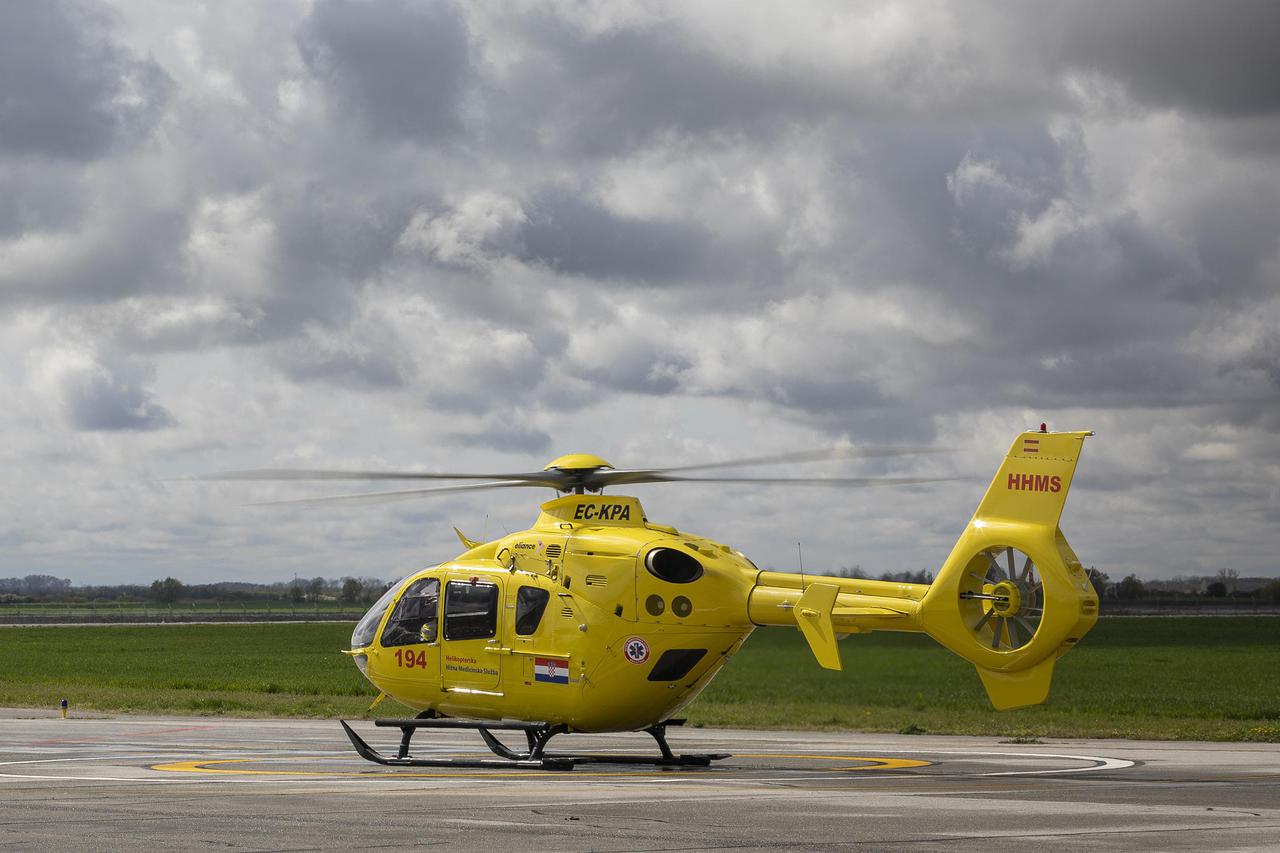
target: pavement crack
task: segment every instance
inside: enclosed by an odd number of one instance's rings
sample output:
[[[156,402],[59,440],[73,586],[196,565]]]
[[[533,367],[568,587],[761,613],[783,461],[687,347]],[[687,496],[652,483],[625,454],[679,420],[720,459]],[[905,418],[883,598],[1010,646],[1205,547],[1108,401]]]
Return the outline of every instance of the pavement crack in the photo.
[[[1262,817],[1261,813],[1245,810],[1224,808],[1206,807],[1206,811],[1216,813],[1248,815],[1256,817]]]

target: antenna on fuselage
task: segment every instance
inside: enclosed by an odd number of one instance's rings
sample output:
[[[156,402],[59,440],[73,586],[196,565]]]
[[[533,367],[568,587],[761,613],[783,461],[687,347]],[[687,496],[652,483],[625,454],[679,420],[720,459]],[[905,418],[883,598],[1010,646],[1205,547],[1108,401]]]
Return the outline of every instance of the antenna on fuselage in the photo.
[[[801,578],[802,590],[805,590],[805,581],[802,549],[801,544],[798,540],[797,547],[799,562],[799,566]]]

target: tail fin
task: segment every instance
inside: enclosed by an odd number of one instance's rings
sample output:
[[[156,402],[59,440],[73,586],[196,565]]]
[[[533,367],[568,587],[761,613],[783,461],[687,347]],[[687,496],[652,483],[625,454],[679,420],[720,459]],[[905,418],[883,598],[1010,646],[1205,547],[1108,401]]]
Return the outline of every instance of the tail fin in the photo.
[[[1077,642],[1096,623],[1098,602],[1088,576],[1057,525],[1087,432],[1026,432],[1017,437],[964,533],[920,603],[919,625],[940,643],[975,664],[994,707],[1002,709],[1038,704],[1047,698],[1054,660]]]
[[[1062,433],[1026,432],[1017,437],[974,515],[974,520],[1020,522],[1057,527],[1085,437],[1093,432],[1066,432]]]

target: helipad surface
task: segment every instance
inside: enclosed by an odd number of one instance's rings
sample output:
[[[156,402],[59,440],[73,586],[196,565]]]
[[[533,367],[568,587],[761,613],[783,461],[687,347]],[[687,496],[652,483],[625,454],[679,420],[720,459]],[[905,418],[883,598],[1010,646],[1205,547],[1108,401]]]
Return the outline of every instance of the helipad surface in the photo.
[[[530,850],[889,849],[944,850],[962,844],[988,850],[1280,849],[1280,745],[1087,741],[1011,745],[998,739],[705,729],[671,730],[676,751],[733,753],[710,768],[658,768],[590,763],[568,772],[382,767],[356,757],[336,722],[136,717],[70,718],[18,710],[0,712],[0,845],[24,849],[198,849],[277,850],[436,847],[512,851]],[[552,741],[552,751],[649,752],[653,742],[644,735],[567,736]],[[414,754],[489,756],[474,732],[422,732],[414,742]],[[399,732],[357,722],[356,727],[373,746],[393,754]]]

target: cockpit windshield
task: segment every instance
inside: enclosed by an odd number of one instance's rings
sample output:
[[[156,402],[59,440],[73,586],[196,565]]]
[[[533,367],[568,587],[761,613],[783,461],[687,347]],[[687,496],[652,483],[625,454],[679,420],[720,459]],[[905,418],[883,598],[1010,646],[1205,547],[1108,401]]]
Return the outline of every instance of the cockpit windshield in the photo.
[[[406,578],[390,587],[367,612],[356,626],[351,638],[351,649],[360,649],[368,647],[372,642],[382,617],[407,579]]]

